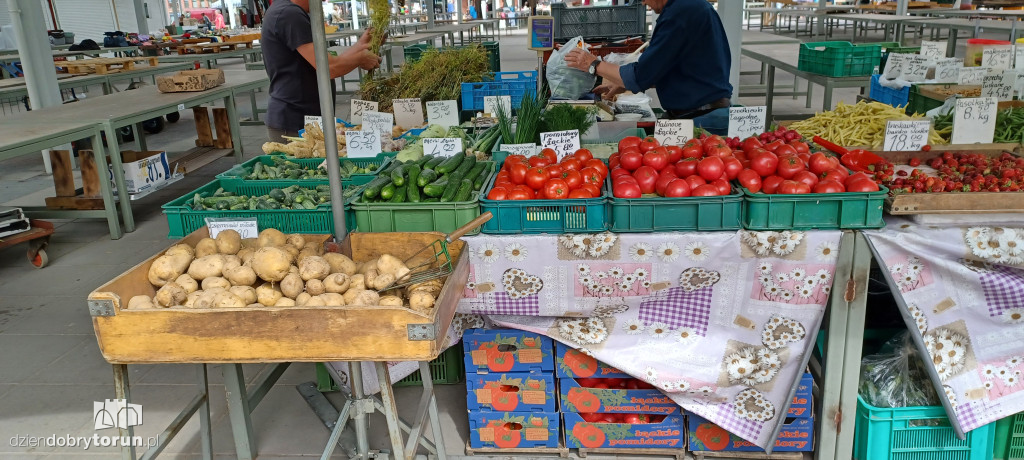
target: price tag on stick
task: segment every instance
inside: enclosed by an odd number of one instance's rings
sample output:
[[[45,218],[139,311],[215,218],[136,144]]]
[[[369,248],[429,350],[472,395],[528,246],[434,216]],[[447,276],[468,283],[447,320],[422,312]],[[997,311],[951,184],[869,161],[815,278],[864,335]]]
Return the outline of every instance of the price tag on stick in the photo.
[[[891,120],[887,122],[883,149],[886,151],[919,151],[922,147],[928,143],[928,138],[931,126],[931,121],[927,120],[903,121],[905,120]]]
[[[744,139],[751,136],[755,136],[767,130],[766,121],[767,110],[765,106],[749,106],[747,107],[730,107],[729,113],[728,137],[737,137]]]
[[[501,151],[504,151],[511,155],[522,155],[528,157],[536,154],[539,150],[537,144],[529,143],[522,144],[505,144],[501,146]]]
[[[945,42],[931,41],[922,41],[921,44],[920,55],[934,61],[935,60],[941,59],[946,57],[946,49],[947,45]]]
[[[558,158],[561,159],[567,155],[571,155],[581,148],[579,130],[565,130],[567,131],[546,132],[540,133],[541,145],[542,148],[551,148],[555,151]]]
[[[393,109],[396,124],[406,129],[415,128],[422,126],[424,121],[423,106],[420,98],[410,98],[406,99],[393,99]]]
[[[394,115],[390,113],[368,111],[363,113],[362,130],[372,130],[380,133],[384,136],[391,137],[392,131],[394,124]]]
[[[422,138],[424,154],[445,157],[449,157],[463,151],[462,138]]]
[[[510,96],[484,96],[484,113],[490,114],[497,117],[499,101],[500,99],[500,105],[506,115],[511,117],[512,113],[512,104]]]
[[[363,124],[362,117],[363,113],[369,111],[377,111],[379,107],[378,102],[370,101],[358,100],[352,99],[350,106],[350,122],[354,124]]]
[[[677,120],[658,120],[655,125],[654,136],[661,145],[666,145],[683,146],[693,135],[693,120],[689,119],[681,119]]]
[[[995,69],[1005,70],[1011,68],[1015,57],[1012,45],[995,45],[997,46],[986,47],[983,51],[982,66]]]
[[[993,139],[996,121],[997,103],[996,99],[991,97],[981,98],[961,98],[956,100],[955,113],[953,123],[952,144],[992,143]]]
[[[981,97],[991,97],[995,98],[999,101],[1007,101],[1012,100],[1014,92],[1014,86],[1016,82],[1016,72],[1011,70],[1005,70],[1001,72],[993,75],[986,75],[983,79]]]
[[[453,100],[445,100],[443,101],[430,101],[426,102],[427,112],[427,119],[430,124],[436,124],[448,128],[460,125],[457,102]]]
[[[380,133],[372,130],[363,130],[361,131],[345,131],[345,135],[347,155],[350,158],[362,158],[373,157],[382,152],[381,138]]]
[[[943,58],[936,61],[935,79],[937,83],[957,83],[960,69],[962,68],[962,59],[956,58]]]

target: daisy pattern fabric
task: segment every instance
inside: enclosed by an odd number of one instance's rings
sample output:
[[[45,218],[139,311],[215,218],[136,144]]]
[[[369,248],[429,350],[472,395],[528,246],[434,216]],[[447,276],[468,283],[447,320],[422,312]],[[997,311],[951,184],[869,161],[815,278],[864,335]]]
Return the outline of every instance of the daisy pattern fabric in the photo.
[[[784,418],[789,392],[803,374],[802,366],[819,328],[832,285],[841,235],[838,231],[792,232],[736,232],[705,233],[593,234],[496,236],[483,234],[464,238],[470,253],[470,278],[458,312],[482,315],[494,323],[544,334],[581,350],[629,374],[657,386],[681,406],[762,447],[768,445]]]
[[[947,398],[953,411],[949,418],[966,432],[1024,410],[1024,342],[1020,341],[1024,334],[1024,228],[989,226],[940,228],[919,226],[907,220],[891,218],[884,230],[865,232],[881,265],[885,266],[891,283],[907,307],[903,314],[910,329],[918,334],[941,386],[939,393]]]

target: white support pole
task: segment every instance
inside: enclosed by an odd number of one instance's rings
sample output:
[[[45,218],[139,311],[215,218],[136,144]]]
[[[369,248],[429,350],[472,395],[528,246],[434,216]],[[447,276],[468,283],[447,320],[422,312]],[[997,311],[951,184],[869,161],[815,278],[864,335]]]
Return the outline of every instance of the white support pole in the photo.
[[[906,15],[908,12],[908,8],[909,4],[908,0],[897,0],[897,4],[896,15]]]
[[[733,88],[733,99],[736,100],[739,96],[742,34],[743,16],[743,6],[744,0],[719,0],[717,10],[722,22],[728,39],[731,58],[730,76],[729,81]]]
[[[61,105],[63,101],[59,89],[44,15],[41,3],[37,0],[7,0],[8,10],[11,16],[18,45],[18,50],[25,76],[24,78],[32,109],[38,109]],[[47,174],[53,173],[48,154],[43,152],[44,167]]]
[[[145,5],[143,0],[133,0],[134,11],[137,24],[138,34],[149,34],[149,28],[148,21],[146,17]]]
[[[350,4],[350,8],[352,16],[352,29],[359,29],[358,9],[357,0],[351,0]]]

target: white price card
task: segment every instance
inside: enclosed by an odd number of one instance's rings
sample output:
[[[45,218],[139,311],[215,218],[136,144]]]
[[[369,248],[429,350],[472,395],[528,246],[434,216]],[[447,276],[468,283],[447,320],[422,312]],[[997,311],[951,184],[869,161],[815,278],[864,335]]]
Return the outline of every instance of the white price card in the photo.
[[[1014,87],[1016,92],[1020,95],[1024,95],[1024,71],[1017,71],[1015,78],[1015,82]]]
[[[938,60],[946,57],[946,51],[947,45],[945,42],[933,41],[922,41],[919,55],[923,56],[932,60]]]
[[[305,115],[304,118],[304,126],[310,124],[316,125],[322,129],[323,128],[322,123],[322,116],[316,115]]]
[[[240,234],[241,238],[254,238],[258,237],[258,226],[256,218],[223,218],[207,217],[205,221],[208,228],[210,237],[215,238],[222,231],[231,229],[236,231]]]
[[[1016,72],[1012,70],[1006,70],[992,75],[986,75],[983,79],[981,97],[991,97],[995,98],[999,101],[1008,101],[1013,99],[1014,91],[1014,86],[1016,82]]]
[[[993,139],[996,121],[997,105],[997,99],[989,97],[981,98],[961,98],[956,100],[955,113],[953,123],[952,144],[992,143]]]
[[[452,100],[444,100],[442,101],[430,101],[426,102],[427,112],[427,119],[430,124],[436,124],[446,128],[460,125],[459,119],[458,106],[456,101]]]
[[[882,76],[888,80],[892,80],[900,77],[904,72],[904,66],[910,55],[902,53],[890,53],[887,59],[885,67],[882,71]]]
[[[962,68],[962,59],[956,58],[942,58],[936,61],[936,68],[934,78],[937,83],[957,83],[960,69]]]
[[[506,152],[511,155],[522,155],[528,157],[535,155],[539,150],[537,144],[531,143],[526,143],[522,144],[502,144],[500,150]]]
[[[423,125],[424,121],[423,105],[420,98],[409,98],[405,99],[393,99],[393,109],[396,124],[406,129],[417,128]]]
[[[365,129],[361,131],[345,131],[347,157],[352,158],[363,158],[374,157],[382,152],[381,136],[379,132],[373,130]]]
[[[902,72],[899,77],[910,82],[921,82],[926,80],[929,68],[928,59],[922,56],[914,55],[906,55],[908,56],[904,61]]]
[[[462,138],[422,138],[424,154],[445,157],[449,157],[454,155],[463,151]]]
[[[767,130],[766,123],[767,110],[765,106],[748,106],[746,107],[730,107],[729,113],[728,137],[737,137],[744,139],[751,136],[755,136]]]
[[[961,67],[958,72],[958,79],[957,83],[963,85],[981,85],[983,81],[984,76],[988,74],[988,68],[982,67]]]
[[[372,130],[380,133],[384,136],[391,137],[392,131],[394,124],[394,115],[390,113],[370,111],[367,111],[362,114],[362,130]]]
[[[919,151],[922,147],[928,143],[928,139],[931,126],[931,120],[891,120],[887,122],[885,134],[883,150],[888,151]]]
[[[540,134],[541,148],[551,148],[556,152],[556,156],[560,159],[568,155],[571,155],[581,148],[579,130],[564,130],[566,131],[546,132]]]
[[[654,138],[662,145],[667,145],[682,146],[693,137],[694,127],[692,119],[686,119],[670,120],[664,119],[657,121],[654,130]]]
[[[507,96],[484,96],[484,108],[483,112],[497,117],[499,101],[500,99],[500,104],[507,116],[511,117],[512,113],[512,106],[511,97],[506,95]]]
[[[1015,51],[1014,68],[1020,70],[1024,70],[1024,46],[1015,46]]]
[[[350,106],[350,123],[357,124],[363,124],[362,117],[364,112],[371,111],[377,111],[379,107],[378,103],[374,101],[367,101],[352,99]]]
[[[984,67],[1003,70],[1011,68],[1015,57],[1014,54],[1013,45],[997,45],[988,47],[983,50],[982,65]]]

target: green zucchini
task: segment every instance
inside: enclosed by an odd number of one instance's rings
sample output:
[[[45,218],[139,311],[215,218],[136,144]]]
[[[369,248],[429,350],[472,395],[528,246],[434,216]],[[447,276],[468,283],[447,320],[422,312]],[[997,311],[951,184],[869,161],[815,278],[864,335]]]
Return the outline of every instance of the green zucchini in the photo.
[[[391,182],[390,176],[382,175],[371,180],[366,186],[363,191],[363,197],[368,200],[371,200],[379,196],[383,187]]]
[[[407,185],[402,185],[404,186],[399,187],[395,190],[394,194],[390,201],[390,202],[395,203],[401,203],[406,201],[407,191]]]
[[[450,173],[457,169],[460,164],[466,157],[465,153],[460,152],[445,160],[434,168],[438,173],[443,174]]]
[[[462,180],[458,188],[453,201],[458,202],[463,202],[468,201],[473,187],[473,182],[468,179],[462,179]]]
[[[404,185],[406,181],[405,176],[405,172],[407,167],[403,165],[398,167],[391,171],[390,175],[392,181],[396,186],[400,187]]]
[[[420,202],[420,188],[417,184],[418,178],[420,174],[420,167],[417,163],[407,168],[408,171],[407,198],[409,202]]]
[[[419,174],[416,180],[416,186],[423,187],[429,184],[434,181],[438,178],[438,174],[434,170],[430,169],[423,169]]]
[[[429,197],[438,197],[442,196],[446,189],[449,183],[449,176],[444,176],[423,187],[423,193]]]
[[[380,192],[380,198],[385,201],[391,200],[397,192],[398,187],[393,182],[389,182],[388,184],[384,186]]]

